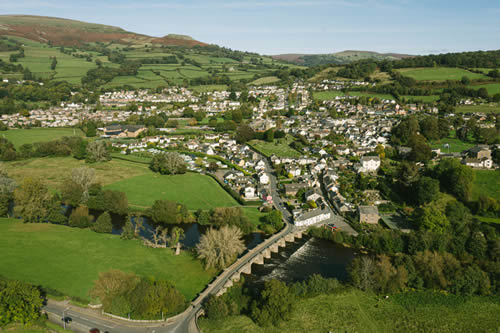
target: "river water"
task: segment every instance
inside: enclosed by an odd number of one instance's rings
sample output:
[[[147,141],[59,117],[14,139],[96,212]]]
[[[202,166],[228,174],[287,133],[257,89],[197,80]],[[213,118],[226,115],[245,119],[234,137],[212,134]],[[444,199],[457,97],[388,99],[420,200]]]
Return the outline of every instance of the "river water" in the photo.
[[[272,253],[271,258],[265,260],[263,265],[252,264],[252,273],[246,276],[247,283],[259,285],[270,279],[278,279],[288,283],[306,280],[310,275],[319,274],[327,278],[336,278],[341,281],[345,281],[348,277],[347,268],[356,254],[352,249],[339,246],[329,241],[315,238],[304,235],[303,239],[297,239],[292,243],[287,242],[285,248],[280,247],[278,253]],[[196,246],[201,236],[209,227],[193,223],[179,225],[184,231],[185,236],[181,243],[186,248],[192,248]],[[243,237],[248,250],[252,249],[269,236],[259,233],[252,233]],[[125,217],[113,216],[113,234],[121,234],[122,229],[125,222]],[[148,239],[152,239],[152,223],[145,218],[144,228],[141,232],[141,236]]]

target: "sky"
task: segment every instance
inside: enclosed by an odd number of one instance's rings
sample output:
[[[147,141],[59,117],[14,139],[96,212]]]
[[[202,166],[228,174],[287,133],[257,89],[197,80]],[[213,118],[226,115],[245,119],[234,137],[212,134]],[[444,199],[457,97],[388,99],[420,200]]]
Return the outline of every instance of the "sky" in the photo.
[[[52,16],[117,26],[129,31],[154,36],[162,36],[172,33],[189,35],[200,41],[239,50],[256,52],[267,55],[287,53],[331,53],[346,50],[363,50],[412,54],[421,54],[500,49],[500,0],[275,0],[255,0],[251,1],[237,0],[155,0],[151,1],[111,0],[0,0],[0,14],[22,14]]]

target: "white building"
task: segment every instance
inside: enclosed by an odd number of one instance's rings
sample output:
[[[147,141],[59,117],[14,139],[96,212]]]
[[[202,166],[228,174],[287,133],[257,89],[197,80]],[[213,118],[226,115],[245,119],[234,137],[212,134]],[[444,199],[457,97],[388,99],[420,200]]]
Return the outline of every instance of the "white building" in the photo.
[[[379,157],[377,156],[362,156],[360,160],[360,168],[359,166],[358,172],[375,172],[380,166],[381,162]]]
[[[270,184],[269,183],[269,176],[265,173],[261,173],[263,174],[260,174],[259,178],[259,182],[264,185]]]
[[[318,208],[318,209],[313,210],[305,213],[299,216],[295,219],[294,224],[299,227],[303,226],[307,226],[321,222],[330,218],[331,214],[330,212],[326,210],[322,210]]]

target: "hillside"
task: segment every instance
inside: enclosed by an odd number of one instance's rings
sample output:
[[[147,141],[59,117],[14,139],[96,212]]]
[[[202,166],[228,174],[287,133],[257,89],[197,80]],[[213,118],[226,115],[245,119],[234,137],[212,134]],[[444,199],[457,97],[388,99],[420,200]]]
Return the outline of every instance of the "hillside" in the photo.
[[[380,53],[369,51],[346,50],[340,52],[329,54],[284,54],[271,56],[275,59],[281,60],[300,65],[308,66],[312,66],[328,64],[346,64],[358,60],[366,59],[385,60],[397,60],[405,58],[412,57],[411,55],[392,53]]]
[[[59,18],[35,16],[28,16],[20,15],[16,16],[8,15],[0,15],[0,36],[16,36],[43,43],[48,43],[58,46],[78,46],[88,43],[102,42],[106,43],[111,42],[119,43],[127,45],[138,45],[148,43],[155,43],[165,45],[190,46],[198,45],[203,46],[207,44],[195,40],[187,36],[171,34],[161,38],[148,36],[126,31],[118,27]]]

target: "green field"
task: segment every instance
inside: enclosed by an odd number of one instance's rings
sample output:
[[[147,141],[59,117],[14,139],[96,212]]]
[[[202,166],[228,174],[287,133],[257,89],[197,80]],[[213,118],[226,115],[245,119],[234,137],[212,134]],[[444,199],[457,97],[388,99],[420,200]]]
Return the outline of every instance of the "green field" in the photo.
[[[494,96],[496,94],[500,94],[500,83],[493,83],[491,84],[486,84],[469,86],[470,88],[475,89],[486,88],[490,96]]]
[[[204,86],[194,86],[190,87],[193,91],[198,92],[203,92],[222,91],[227,90],[227,85],[206,85]]]
[[[445,333],[468,332],[497,332],[499,326],[498,315],[500,311],[500,305],[496,299],[485,297],[471,297],[467,299],[459,299],[453,296],[441,296],[441,301],[435,301],[429,296],[420,297],[421,303],[403,300],[397,300],[407,295],[397,296],[391,295],[388,299],[356,290],[352,290],[339,295],[323,295],[308,299],[300,300],[290,320],[282,323],[279,327],[272,326],[263,328],[256,325],[248,316],[230,316],[218,321],[212,321],[202,318],[198,321],[204,333],[217,332],[271,333],[286,332],[290,333],[315,332],[319,333],[332,332],[338,333],[351,332],[373,332],[378,333],[395,332],[436,332]]]
[[[0,135],[5,138],[12,142],[16,148],[24,144],[31,144],[36,142],[49,141],[61,138],[67,136],[83,136],[83,132],[79,129],[69,128],[33,128],[31,129],[11,129],[7,131],[1,132],[0,131]]]
[[[278,77],[274,76],[266,76],[268,77],[263,77],[256,80],[250,83],[250,85],[262,85],[269,84],[277,82],[281,81],[280,80]]]
[[[189,299],[193,299],[214,276],[214,271],[204,271],[201,262],[193,258],[189,252],[184,251],[177,257],[171,249],[154,249],[143,246],[139,240],[123,240],[117,235],[99,234],[87,229],[81,229],[49,224],[25,224],[18,220],[0,218],[0,275],[56,289],[68,295],[88,299],[88,293],[99,273],[111,269],[118,269],[144,276],[153,276],[169,280]]]
[[[361,96],[375,98],[392,100],[395,98],[392,95],[388,94],[383,94],[367,92],[354,91],[350,91],[346,94],[353,96]]]
[[[448,153],[448,148],[443,146],[446,144],[449,144],[449,152],[461,152],[470,148],[474,146],[474,144],[473,143],[465,142],[453,137],[449,137],[447,138],[441,139],[437,141],[430,142],[432,148],[440,148],[442,153],[443,152]]]
[[[313,94],[313,98],[316,100],[322,101],[327,100],[335,100],[335,97],[339,96],[343,96],[346,94],[345,93],[339,90],[331,90],[327,91],[315,91]]]
[[[473,185],[473,189],[472,196],[475,201],[481,195],[486,195],[494,198],[500,201],[500,171],[490,170],[474,170],[475,178]]]
[[[421,96],[417,96],[405,95],[401,97],[403,97],[409,102],[416,102],[431,103],[436,101],[439,100],[440,96],[439,95]]]
[[[491,103],[492,104],[476,105],[459,106],[455,109],[457,113],[500,113],[500,106],[499,104]]]
[[[412,68],[398,69],[397,71],[403,75],[414,79],[420,81],[436,81],[457,80],[461,80],[461,78],[465,76],[472,80],[475,79],[487,79],[488,77],[484,75],[470,72],[466,70],[458,68],[440,67],[429,67],[427,68]]]
[[[293,142],[294,138],[290,136],[286,136],[285,138],[281,139],[275,139],[274,142],[268,142],[260,140],[251,140],[248,144],[263,154],[268,157],[274,154],[279,157],[299,157],[302,155],[298,151],[290,147],[289,144]]]
[[[184,204],[191,210],[201,209],[206,210],[217,207],[226,206],[238,206],[237,202],[210,177],[195,173],[188,173],[181,175],[162,175],[149,171],[142,175],[133,177],[108,185],[104,188],[126,192],[129,200],[129,204],[136,207],[143,208],[152,206],[155,200],[162,199],[170,200]]]

